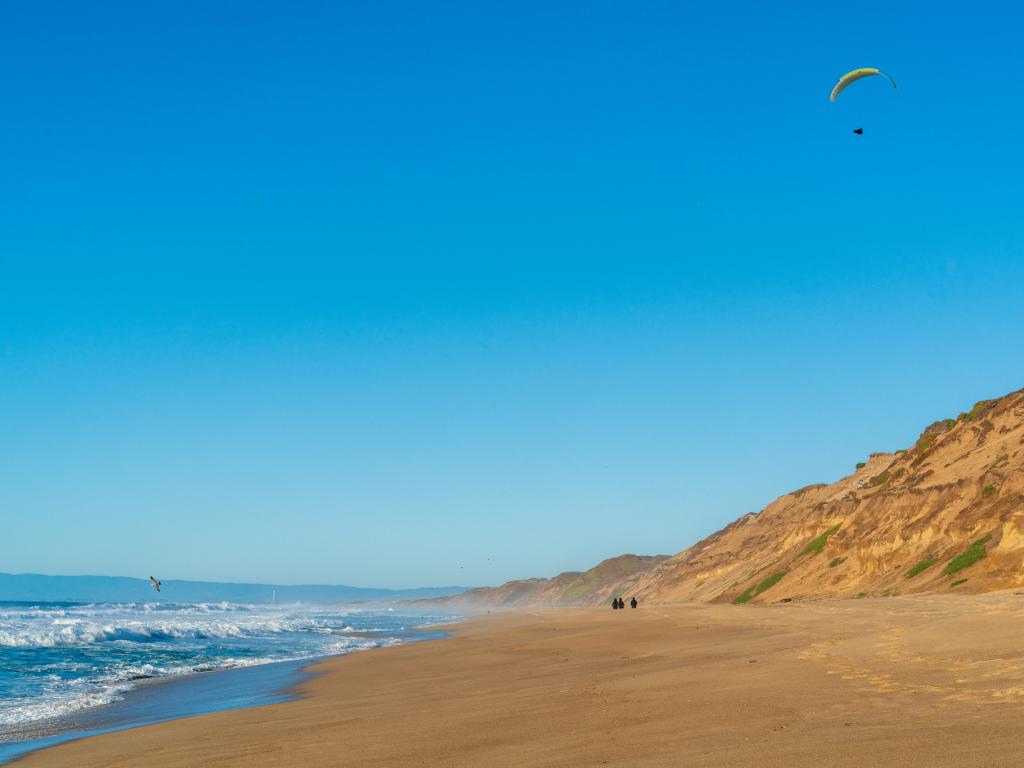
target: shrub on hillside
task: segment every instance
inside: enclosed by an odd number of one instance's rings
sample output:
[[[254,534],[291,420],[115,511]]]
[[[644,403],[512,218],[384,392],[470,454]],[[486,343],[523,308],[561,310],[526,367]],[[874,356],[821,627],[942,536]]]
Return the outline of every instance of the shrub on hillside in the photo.
[[[999,400],[992,399],[979,401],[975,404],[970,412],[966,414],[966,421],[975,421],[987,415]]]
[[[991,534],[974,542],[965,550],[956,556],[948,563],[943,572],[947,576],[958,572],[976,563],[985,557],[987,553],[985,546],[991,539]]]
[[[840,529],[840,524],[837,524],[821,534],[806,545],[799,555],[814,554],[820,553],[825,547],[830,536],[834,535]]]
[[[892,474],[887,470],[877,475],[870,480],[870,485],[875,486],[880,486],[888,482],[892,478]]]
[[[906,578],[912,578],[919,574],[937,562],[937,558],[932,558],[930,557],[918,563],[909,570],[905,575]]]
[[[750,587],[733,600],[733,604],[743,604],[762,593],[766,591],[776,584],[788,573],[784,570],[773,574],[755,586]]]

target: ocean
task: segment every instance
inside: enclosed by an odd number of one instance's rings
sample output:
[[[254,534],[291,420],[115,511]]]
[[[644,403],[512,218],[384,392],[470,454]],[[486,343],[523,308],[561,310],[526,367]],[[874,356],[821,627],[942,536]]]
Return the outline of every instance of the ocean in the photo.
[[[458,620],[452,615],[382,606],[281,604],[0,602],[0,762],[21,752],[17,744],[52,742],[58,737],[108,730],[203,712],[284,700],[283,688],[297,681],[305,661],[441,635],[418,630]],[[188,686],[153,685],[154,681],[177,679]],[[197,673],[237,669],[234,674],[201,675]]]

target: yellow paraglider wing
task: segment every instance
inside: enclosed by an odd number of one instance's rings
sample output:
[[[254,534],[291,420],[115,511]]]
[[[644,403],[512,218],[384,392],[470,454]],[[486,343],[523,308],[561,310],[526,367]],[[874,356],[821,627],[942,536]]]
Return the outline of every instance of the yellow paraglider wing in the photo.
[[[874,68],[860,68],[851,71],[843,75],[838,81],[832,90],[830,96],[830,102],[834,102],[836,98],[847,86],[856,81],[865,77],[876,76],[882,76],[889,80],[895,88],[896,84],[894,80],[886,74],[878,69]]]

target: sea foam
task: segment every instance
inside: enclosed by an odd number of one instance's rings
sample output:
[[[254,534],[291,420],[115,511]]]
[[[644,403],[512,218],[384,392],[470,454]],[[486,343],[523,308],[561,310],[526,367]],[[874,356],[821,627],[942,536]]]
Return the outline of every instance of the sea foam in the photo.
[[[60,717],[121,700],[138,682],[151,678],[167,678],[204,672],[347,653],[359,649],[403,642],[411,637],[408,627],[437,622],[440,618],[339,605],[252,605],[225,603],[66,603],[60,604],[0,603],[0,741],[5,740],[4,728]]]

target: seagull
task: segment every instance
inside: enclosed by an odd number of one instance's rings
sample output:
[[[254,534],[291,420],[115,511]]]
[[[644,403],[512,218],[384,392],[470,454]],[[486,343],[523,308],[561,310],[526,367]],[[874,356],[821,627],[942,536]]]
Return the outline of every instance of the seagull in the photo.
[[[853,130],[853,134],[854,133],[858,135],[863,135],[864,131],[864,129],[859,127],[859,128]]]
[[[155,579],[154,577],[150,576],[151,585],[157,592],[161,592],[161,582]]]

